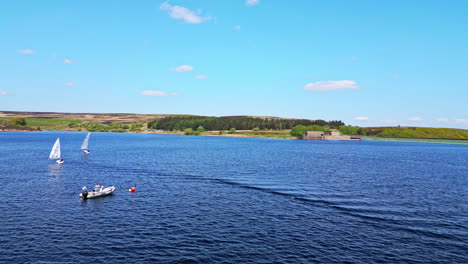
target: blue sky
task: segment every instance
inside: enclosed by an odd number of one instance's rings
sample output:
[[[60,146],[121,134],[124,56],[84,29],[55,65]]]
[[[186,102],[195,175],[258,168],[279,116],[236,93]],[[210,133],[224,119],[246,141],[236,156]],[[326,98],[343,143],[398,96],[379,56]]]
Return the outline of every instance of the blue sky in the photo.
[[[0,110],[79,112],[115,112],[160,114],[251,115],[333,120],[361,126],[402,125],[468,128],[468,15],[468,1],[319,1],[239,0],[109,1],[17,1],[3,2],[0,11],[0,72]]]

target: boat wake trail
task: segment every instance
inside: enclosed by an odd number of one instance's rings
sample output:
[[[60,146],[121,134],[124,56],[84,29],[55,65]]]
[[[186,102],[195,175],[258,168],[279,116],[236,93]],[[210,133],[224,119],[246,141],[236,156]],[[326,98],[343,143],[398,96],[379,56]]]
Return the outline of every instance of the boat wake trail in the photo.
[[[353,218],[377,228],[384,228],[391,231],[401,231],[418,236],[423,236],[437,241],[451,244],[456,247],[468,250],[466,243],[467,233],[459,230],[468,231],[468,227],[455,223],[444,223],[428,220],[424,216],[418,217],[411,212],[404,210],[395,209],[391,210],[383,206],[377,207],[371,203],[362,200],[366,197],[358,196],[334,195],[327,193],[301,193],[291,188],[292,192],[271,188],[267,188],[244,183],[234,180],[232,175],[223,175],[223,177],[212,177],[184,171],[176,172],[168,170],[162,171],[155,169],[128,167],[90,163],[88,169],[98,171],[98,173],[104,173],[121,174],[126,175],[125,181],[130,183],[145,184],[150,184],[154,179],[154,177],[171,179],[172,180],[209,181],[213,183],[234,186],[240,188],[252,190],[270,194],[299,202],[311,207],[317,207],[329,209],[339,213]],[[128,186],[123,185],[123,189],[128,189]]]

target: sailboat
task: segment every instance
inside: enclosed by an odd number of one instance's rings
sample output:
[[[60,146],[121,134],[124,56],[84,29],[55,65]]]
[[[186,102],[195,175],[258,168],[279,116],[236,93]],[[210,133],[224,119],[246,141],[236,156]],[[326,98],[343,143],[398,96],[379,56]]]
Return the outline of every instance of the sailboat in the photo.
[[[56,163],[61,164],[64,162],[63,158],[61,158],[61,156],[60,141],[58,137],[53,147],[49,156],[49,159],[57,159]]]
[[[85,154],[89,154],[90,152],[88,148],[88,144],[90,135],[90,131],[85,138],[82,144],[81,148],[84,152]]]

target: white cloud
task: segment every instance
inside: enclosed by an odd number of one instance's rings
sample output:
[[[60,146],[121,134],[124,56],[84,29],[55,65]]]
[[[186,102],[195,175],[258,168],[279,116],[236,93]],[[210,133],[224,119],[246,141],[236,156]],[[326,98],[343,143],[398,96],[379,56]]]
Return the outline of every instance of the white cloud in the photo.
[[[184,20],[185,23],[193,24],[197,24],[201,23],[206,20],[210,20],[212,18],[210,17],[201,17],[200,15],[201,11],[195,12],[190,10],[184,7],[175,5],[174,6],[169,4],[168,2],[165,2],[161,4],[160,9],[163,10],[168,10],[171,17],[176,19],[180,19]]]
[[[349,80],[343,80],[339,81],[322,81],[311,83],[306,84],[304,87],[305,90],[314,91],[329,91],[334,90],[353,89],[357,89],[360,87],[355,81]]]
[[[170,68],[171,71],[182,72],[186,72],[193,71],[195,68],[193,66],[187,65],[182,65],[174,68]]]
[[[35,52],[34,50],[28,49],[21,49],[17,51],[23,54],[34,54]]]
[[[149,91],[144,91],[140,93],[141,95],[152,96],[178,96],[178,94],[176,93],[168,93],[160,91],[155,91],[147,90]]]
[[[353,118],[356,120],[362,121],[366,121],[369,120],[369,117],[358,116],[358,117]]]
[[[422,121],[423,121],[423,119],[419,117],[412,117],[407,120],[412,121],[419,121],[417,122]]]
[[[449,119],[447,118],[439,118],[435,120],[438,122],[449,122]]]
[[[75,85],[71,82],[69,82],[65,84],[66,86],[71,87]]]
[[[246,5],[248,6],[252,6],[258,4],[260,0],[246,0]]]
[[[198,75],[194,77],[197,79],[206,79],[209,77],[205,75]]]
[[[455,119],[455,122],[458,124],[468,124],[468,119]]]
[[[233,28],[236,30],[240,30],[241,29],[240,25],[238,25]]]
[[[65,59],[64,62],[66,64],[70,64],[73,62],[71,60],[67,59]]]
[[[4,96],[8,93],[7,92],[3,91],[0,91],[0,96]]]

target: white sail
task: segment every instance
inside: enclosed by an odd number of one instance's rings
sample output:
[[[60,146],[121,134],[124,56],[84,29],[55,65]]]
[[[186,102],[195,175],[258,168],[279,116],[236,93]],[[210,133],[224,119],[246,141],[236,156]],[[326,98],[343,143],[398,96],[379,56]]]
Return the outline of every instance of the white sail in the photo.
[[[81,149],[82,150],[86,150],[88,148],[88,144],[90,135],[90,133],[88,133],[82,144]]]
[[[53,147],[49,156],[49,159],[57,159],[61,157],[60,142],[58,137]]]

